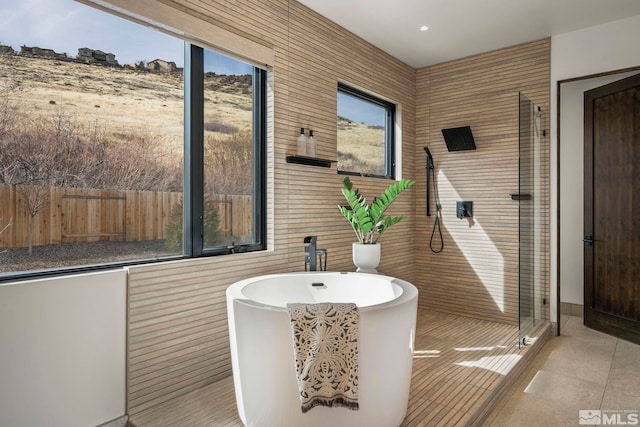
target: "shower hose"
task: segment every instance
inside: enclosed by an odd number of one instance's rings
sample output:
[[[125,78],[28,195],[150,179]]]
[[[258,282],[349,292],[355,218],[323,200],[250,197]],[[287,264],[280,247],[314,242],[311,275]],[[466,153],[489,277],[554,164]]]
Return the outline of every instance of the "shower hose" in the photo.
[[[434,199],[436,209],[434,225],[431,235],[430,240],[430,247],[431,251],[435,253],[439,253],[443,251],[444,245],[443,237],[441,229],[440,221],[441,213],[441,206],[437,190],[437,186],[435,176],[435,167],[427,167],[427,174],[431,173],[432,177],[431,181],[433,185],[433,189]],[[439,248],[434,246],[434,237],[436,232],[436,228],[438,232],[438,237],[440,241]]]

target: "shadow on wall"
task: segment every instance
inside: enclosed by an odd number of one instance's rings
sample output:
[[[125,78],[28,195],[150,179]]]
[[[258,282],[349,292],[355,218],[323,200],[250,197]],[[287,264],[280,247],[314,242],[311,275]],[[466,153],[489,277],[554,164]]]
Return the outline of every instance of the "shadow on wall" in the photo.
[[[472,257],[472,262],[467,259],[464,252],[459,246],[447,229],[443,227],[443,236],[448,262],[439,262],[437,258],[443,254],[434,255],[427,260],[426,267],[429,277],[435,278],[419,288],[421,300],[426,308],[453,314],[512,324],[517,324],[517,307],[511,307],[504,289],[494,283],[504,283],[505,275],[490,270],[495,270],[494,262],[481,252]],[[493,280],[489,283],[484,283],[483,280]],[[451,265],[455,265],[455,269],[451,269]],[[468,222],[464,220],[465,227]],[[455,258],[455,262],[449,261]]]
[[[512,224],[505,225],[504,229],[488,230],[483,225],[483,213],[487,214],[486,206],[491,203],[490,197],[500,198],[500,194],[480,197],[481,203],[474,207],[476,216],[459,220],[455,214],[456,200],[467,200],[466,195],[461,195],[442,170],[437,172],[438,193],[442,207],[442,231],[444,243],[444,251],[439,254],[429,253],[425,260],[426,276],[436,280],[427,282],[420,290],[423,303],[426,307],[450,313],[513,324],[517,324],[518,306],[518,286],[517,259],[513,260],[505,259],[503,252],[505,245],[516,245],[517,253],[517,222],[515,226],[515,237],[506,237],[500,241],[501,237],[511,233]],[[428,236],[432,235],[433,219],[428,224]]]
[[[447,221],[443,224],[457,247],[489,294],[501,313],[505,313],[505,301],[504,276],[498,277],[495,272],[504,272],[504,258],[476,217],[470,217],[458,221],[452,220]],[[451,204],[462,199],[441,169],[438,173],[438,182],[439,196],[441,200],[451,200]],[[491,269],[486,268],[489,261],[491,265]]]

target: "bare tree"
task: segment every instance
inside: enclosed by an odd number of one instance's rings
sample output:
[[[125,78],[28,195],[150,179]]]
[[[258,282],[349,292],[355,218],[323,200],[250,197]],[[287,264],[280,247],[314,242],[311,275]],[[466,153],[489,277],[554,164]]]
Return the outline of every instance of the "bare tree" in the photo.
[[[0,183],[14,184],[19,195],[22,207],[29,215],[28,243],[30,256],[32,254],[33,236],[36,216],[49,204],[49,186],[55,173],[52,167],[55,163],[55,159],[49,139],[34,131],[34,122],[26,119],[20,112],[19,103],[20,93],[23,89],[18,76],[14,56],[10,54],[0,54]],[[11,223],[1,230],[7,230]],[[58,134],[64,129],[60,127]]]
[[[8,183],[16,185],[16,190],[20,196],[20,206],[29,214],[28,240],[29,255],[32,254],[34,228],[37,215],[48,205],[50,197],[50,185],[56,180],[55,159],[55,145],[49,140],[24,137],[13,139],[19,143],[14,145],[12,156],[8,159],[7,172]]]
[[[0,229],[0,234],[1,234],[13,225],[12,220],[13,220],[11,217],[8,223],[6,225],[2,226],[4,218],[0,218],[0,227],[3,227],[1,228]],[[4,251],[0,251],[0,254],[6,252],[7,252],[6,248]]]
[[[48,185],[38,184],[32,185],[21,185],[16,188],[21,197],[21,202],[24,208],[29,213],[28,240],[28,254],[32,256],[33,248],[33,236],[35,225],[35,220],[39,213],[49,204],[50,198],[50,188]]]

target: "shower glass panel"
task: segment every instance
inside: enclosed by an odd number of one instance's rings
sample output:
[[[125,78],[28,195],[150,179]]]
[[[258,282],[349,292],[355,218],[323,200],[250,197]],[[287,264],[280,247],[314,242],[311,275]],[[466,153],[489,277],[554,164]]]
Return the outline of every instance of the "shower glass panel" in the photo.
[[[543,116],[541,109],[520,92],[519,97],[519,186],[518,193],[515,197],[519,204],[519,346],[526,345],[533,330],[546,320],[546,312],[544,304],[544,252],[542,244],[546,207],[546,197],[544,197],[544,176],[541,169],[545,163],[543,157],[545,151],[543,141],[545,137],[543,131],[544,127]]]

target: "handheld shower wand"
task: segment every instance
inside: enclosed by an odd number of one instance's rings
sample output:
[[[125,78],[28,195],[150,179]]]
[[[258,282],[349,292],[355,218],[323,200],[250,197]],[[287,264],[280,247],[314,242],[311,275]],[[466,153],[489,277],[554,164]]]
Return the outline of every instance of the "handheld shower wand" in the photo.
[[[441,206],[439,202],[435,177],[435,167],[433,157],[428,147],[424,147],[427,156],[426,163],[426,215],[431,217],[430,210],[430,197],[431,183],[433,183],[434,200],[436,211],[435,216],[434,227],[431,234],[430,241],[430,248],[432,252],[439,253],[443,251],[444,243],[440,223],[440,214]],[[433,242],[436,229],[438,229],[440,241],[439,249],[434,249]]]
[[[434,170],[434,165],[433,158],[429,149],[429,148],[425,146],[424,149],[426,153],[427,157],[426,164],[426,215],[431,217],[430,210],[430,182],[431,170]]]

